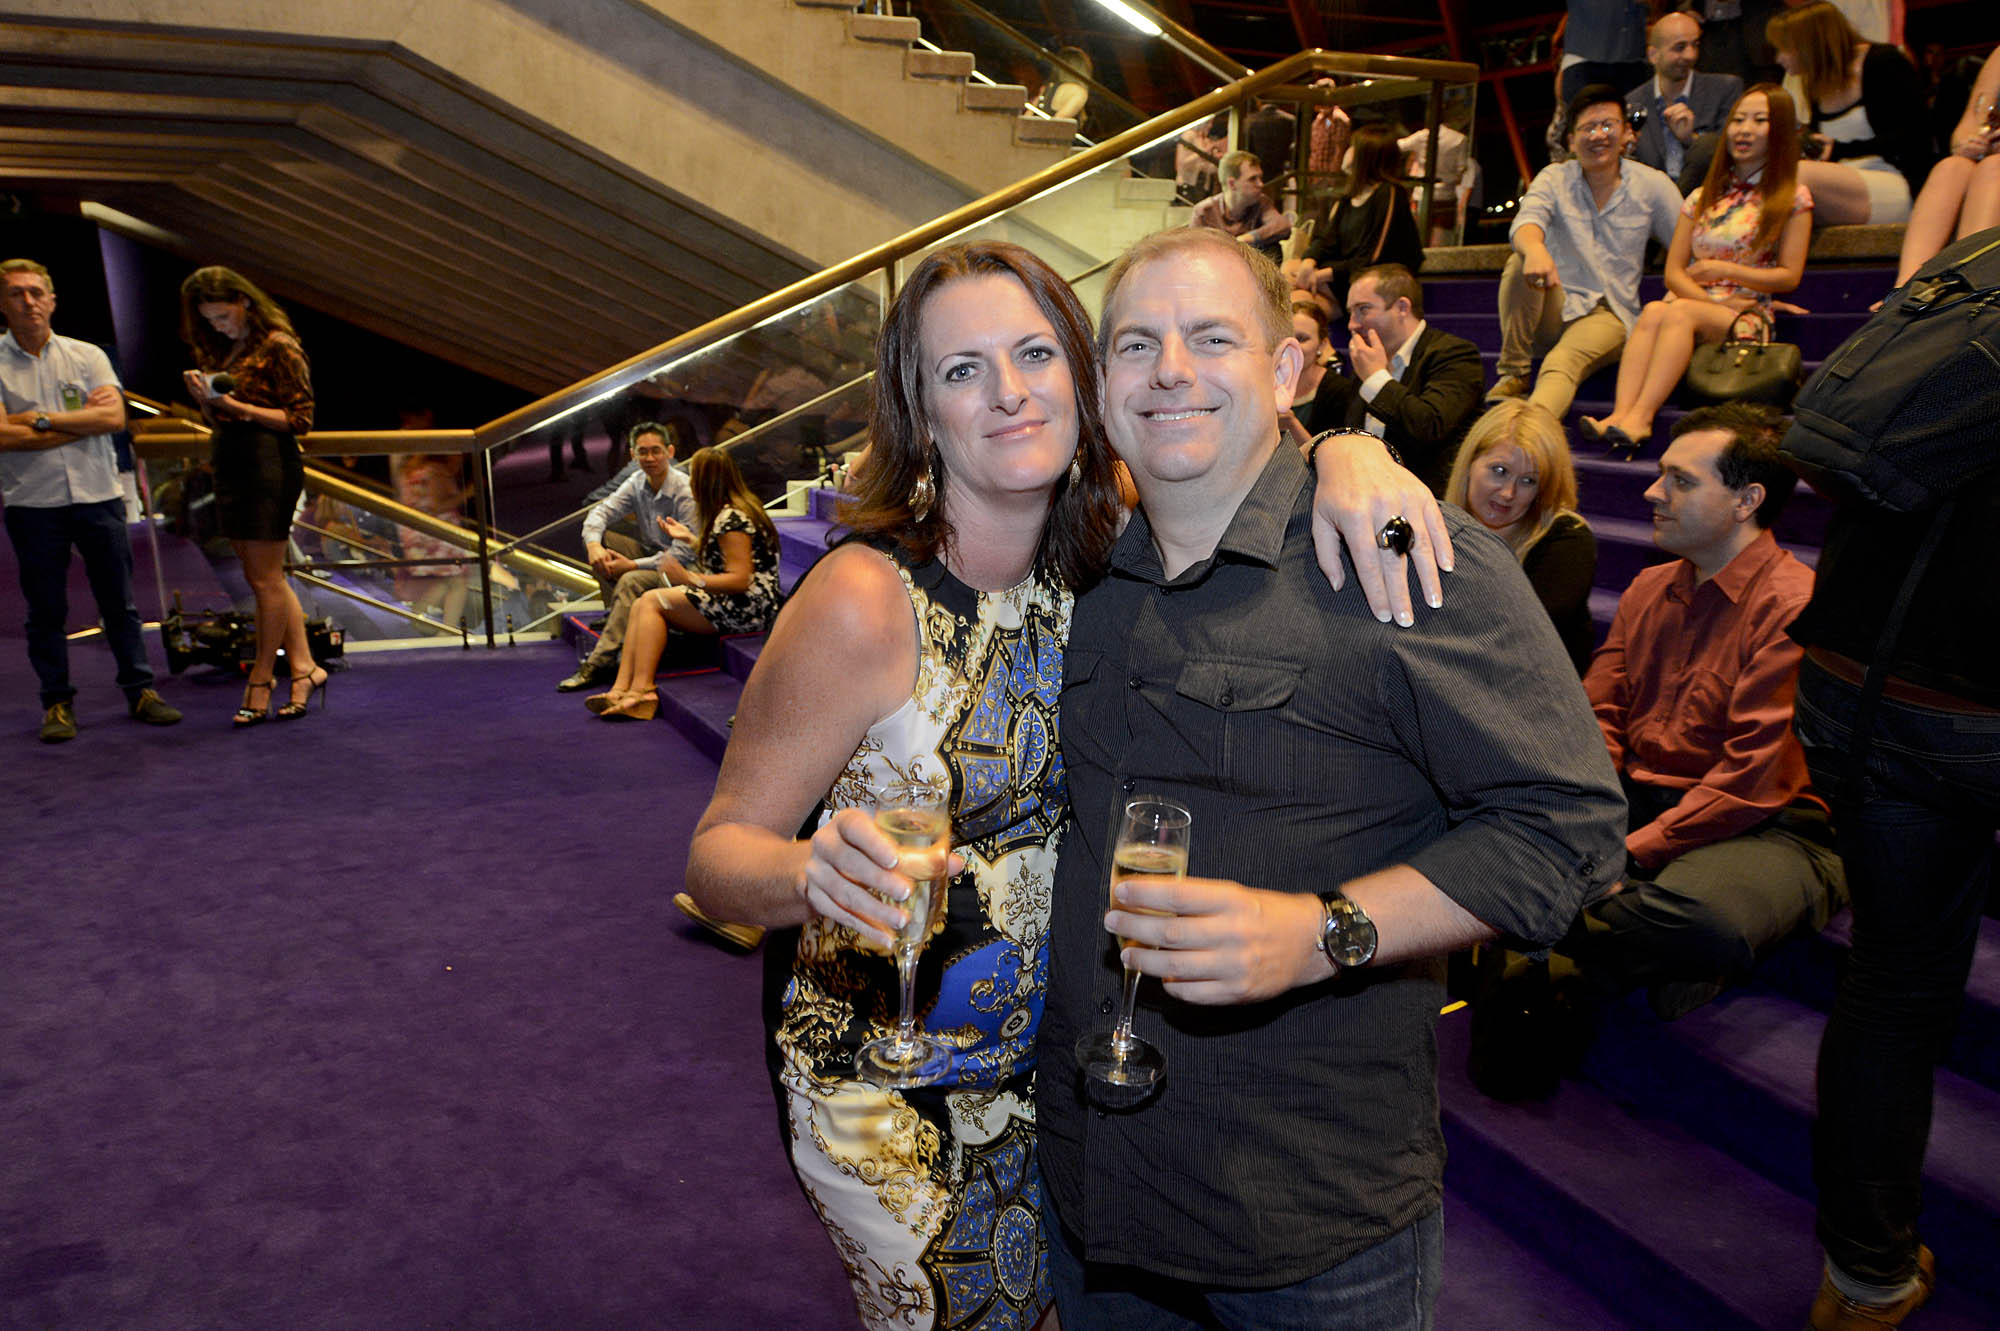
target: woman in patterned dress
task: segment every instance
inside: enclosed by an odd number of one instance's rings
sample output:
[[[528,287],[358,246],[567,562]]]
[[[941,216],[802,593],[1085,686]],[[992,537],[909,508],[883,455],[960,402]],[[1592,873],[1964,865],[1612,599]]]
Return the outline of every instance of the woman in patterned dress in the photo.
[[[1033,1044],[1046,978],[1047,920],[1058,829],[1068,809],[1055,719],[1072,594],[1099,575],[1123,512],[1097,407],[1099,375],[1087,317],[1066,285],[1035,256],[1009,244],[971,243],[930,255],[906,283],[882,329],[870,454],[845,520],[859,537],[831,551],[798,586],[748,682],[715,793],[692,844],[687,885],[705,912],[763,925],[803,925],[777,1031],[795,1169],[847,1268],[862,1320],[873,1328],[1033,1327],[1049,1302],[1032,1131]],[[909,884],[893,870],[897,854],[860,807],[864,790],[903,784],[948,794],[955,854],[943,925],[920,959],[917,997],[922,1027],[955,1047],[944,1079],[920,1090],[880,1090],[855,1076],[855,1049],[893,1026],[898,988],[889,946]],[[818,827],[806,841],[793,836],[810,814]]]
[[[1794,290],[1802,279],[1810,238],[1813,197],[1798,176],[1800,138],[1791,97],[1777,85],[1758,84],[1739,96],[1722,131],[1725,150],[1717,152],[1701,188],[1686,198],[1666,262],[1667,299],[1646,304],[1628,338],[1619,367],[1614,409],[1606,418],[1582,418],[1585,435],[1621,447],[1636,448],[1650,441],[1654,417],[1685,373],[1697,342],[1722,342],[1739,315],[1750,310],[1769,311],[1773,297]]]
[[[725,448],[698,449],[689,462],[690,486],[702,529],[698,535],[671,518],[659,519],[663,535],[695,547],[694,569],[685,566],[669,552],[661,554],[659,571],[670,585],[645,594],[633,604],[619,671],[610,691],[585,702],[602,720],[649,720],[658,713],[655,674],[671,630],[705,635],[759,633],[768,628],[779,603],[777,530]]]
[[[233,723],[241,729],[270,718],[276,653],[283,646],[290,676],[288,700],[275,713],[280,720],[302,718],[313,693],[326,685],[328,674],[312,660],[302,606],[285,578],[284,561],[295,509],[303,488],[304,468],[296,436],[311,429],[314,405],[308,362],[285,312],[255,285],[226,267],[205,267],[188,276],[181,288],[181,332],[201,369],[185,373],[186,388],[211,425],[215,504],[222,533],[232,543],[255,599],[256,652]],[[211,373],[228,372],[235,384],[226,394],[211,392]]]

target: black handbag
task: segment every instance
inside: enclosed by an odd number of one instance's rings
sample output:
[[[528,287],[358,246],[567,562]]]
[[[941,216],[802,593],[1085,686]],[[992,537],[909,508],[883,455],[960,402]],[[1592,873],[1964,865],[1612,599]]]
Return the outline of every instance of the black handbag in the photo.
[[[1738,314],[1723,342],[1695,347],[1684,381],[1689,394],[1704,403],[1747,401],[1789,408],[1803,378],[1803,357],[1798,345],[1770,341],[1772,327],[1769,312],[1756,307]],[[1749,337],[1738,337],[1746,318],[1754,329]]]

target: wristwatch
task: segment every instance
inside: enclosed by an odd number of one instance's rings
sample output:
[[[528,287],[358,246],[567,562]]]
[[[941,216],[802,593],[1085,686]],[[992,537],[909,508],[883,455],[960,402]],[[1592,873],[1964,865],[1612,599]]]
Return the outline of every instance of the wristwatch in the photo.
[[[31,423],[32,429],[38,432],[49,432],[53,428],[49,417],[44,413],[36,415]]]
[[[1334,890],[1318,894],[1323,910],[1323,922],[1316,946],[1338,970],[1367,965],[1377,951],[1378,937],[1376,926],[1361,907],[1339,891]]]

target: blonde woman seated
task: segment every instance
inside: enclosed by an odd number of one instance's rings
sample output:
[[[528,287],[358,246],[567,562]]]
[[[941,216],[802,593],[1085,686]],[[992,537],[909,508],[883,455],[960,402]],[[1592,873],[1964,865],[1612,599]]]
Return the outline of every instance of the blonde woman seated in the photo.
[[[1685,200],[1666,263],[1667,299],[1646,304],[1629,336],[1619,365],[1614,410],[1605,418],[1582,417],[1584,435],[1622,449],[1636,449],[1650,440],[1655,415],[1684,375],[1697,342],[1722,342],[1740,313],[1761,307],[1768,310],[1772,296],[1794,290],[1802,279],[1810,238],[1813,196],[1798,174],[1799,138],[1791,98],[1776,85],[1758,84],[1741,95],[1724,126],[1722,150],[1717,152],[1702,187]]]
[[[1902,245],[1896,286],[1905,285],[1920,267],[1951,242],[2000,224],[2000,48],[1996,48],[1983,63],[1964,113],[1950,135],[1949,154],[1933,166],[1912,208]]]
[[[1588,603],[1598,556],[1593,532],[1575,509],[1578,491],[1573,464],[1559,420],[1548,408],[1527,399],[1505,399],[1483,415],[1467,434],[1448,479],[1444,497],[1506,541],[1519,559],[1530,584],[1549,615],[1580,676],[1588,663],[1595,643]]]
[[[670,517],[658,520],[666,537],[695,547],[694,569],[687,568],[669,552],[661,554],[659,570],[670,585],[647,593],[634,602],[616,681],[609,692],[588,699],[585,704],[603,720],[649,720],[657,714],[656,671],[671,631],[709,635],[764,632],[779,604],[778,532],[726,450],[712,447],[698,450],[689,461],[689,479],[701,527],[698,535]]]

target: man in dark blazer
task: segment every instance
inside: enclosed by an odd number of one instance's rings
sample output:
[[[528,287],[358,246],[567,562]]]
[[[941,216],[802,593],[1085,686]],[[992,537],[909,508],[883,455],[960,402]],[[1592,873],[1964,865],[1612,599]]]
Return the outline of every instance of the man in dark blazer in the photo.
[[[1389,264],[1363,269],[1351,282],[1347,307],[1351,337],[1347,365],[1352,374],[1328,374],[1317,389],[1326,406],[1315,413],[1317,425],[1329,425],[1333,412],[1346,427],[1365,429],[1384,439],[1409,469],[1441,496],[1461,441],[1480,409],[1485,386],[1481,355],[1473,343],[1430,326],[1424,321],[1421,288],[1413,274],[1402,265]]]
[[[1672,11],[1655,22],[1649,31],[1647,55],[1655,76],[1626,94],[1628,117],[1634,123],[1644,120],[1632,155],[1636,160],[1659,169],[1678,182],[1684,193],[1698,184],[1713,157],[1719,130],[1744,86],[1735,75],[1695,72],[1702,42],[1702,24],[1690,13]]]

